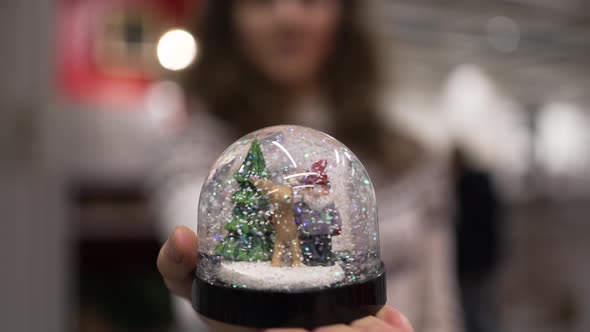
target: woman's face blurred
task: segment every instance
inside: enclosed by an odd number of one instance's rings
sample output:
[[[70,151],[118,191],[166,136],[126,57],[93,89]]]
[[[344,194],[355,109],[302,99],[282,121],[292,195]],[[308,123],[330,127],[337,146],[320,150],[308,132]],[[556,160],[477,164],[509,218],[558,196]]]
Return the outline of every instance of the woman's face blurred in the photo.
[[[275,83],[285,86],[294,87],[313,83],[332,48],[340,17],[341,7],[340,0],[235,0],[233,15],[234,24],[239,45],[245,56],[269,79]]]

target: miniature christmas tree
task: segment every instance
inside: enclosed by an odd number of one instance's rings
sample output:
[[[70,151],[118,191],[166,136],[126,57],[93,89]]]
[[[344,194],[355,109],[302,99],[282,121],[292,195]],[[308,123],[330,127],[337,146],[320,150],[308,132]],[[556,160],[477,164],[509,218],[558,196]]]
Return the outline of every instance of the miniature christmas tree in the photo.
[[[233,194],[232,199],[234,206],[231,218],[224,226],[229,233],[216,248],[216,254],[229,260],[238,261],[269,261],[272,255],[273,242],[271,236],[273,228],[270,222],[270,201],[258,191],[250,181],[251,177],[264,179],[268,178],[268,172],[262,151],[258,140],[254,139],[246,157],[240,168],[234,176],[239,185],[239,189]]]

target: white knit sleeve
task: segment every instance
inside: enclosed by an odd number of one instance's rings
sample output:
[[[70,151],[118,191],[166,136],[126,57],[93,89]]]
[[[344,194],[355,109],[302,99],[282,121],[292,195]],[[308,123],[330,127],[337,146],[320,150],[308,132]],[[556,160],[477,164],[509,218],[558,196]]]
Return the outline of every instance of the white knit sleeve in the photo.
[[[158,226],[161,237],[164,241],[176,226],[186,226],[196,231],[198,204],[201,188],[210,168],[218,157],[231,142],[225,129],[212,119],[202,115],[191,119],[191,126],[165,145],[160,162],[153,173],[153,205],[159,220]]]

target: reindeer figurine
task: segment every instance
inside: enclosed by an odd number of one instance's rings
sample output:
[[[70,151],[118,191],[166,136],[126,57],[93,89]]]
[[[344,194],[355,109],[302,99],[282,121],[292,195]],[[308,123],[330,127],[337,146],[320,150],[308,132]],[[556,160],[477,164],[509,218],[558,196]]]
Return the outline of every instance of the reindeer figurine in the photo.
[[[275,240],[271,266],[276,267],[281,266],[284,253],[288,250],[291,254],[291,266],[303,265],[303,257],[299,240],[298,227],[295,221],[293,210],[294,201],[292,188],[289,186],[280,186],[270,181],[254,177],[249,180],[261,193],[269,198],[275,208],[273,218],[273,222],[275,229]]]

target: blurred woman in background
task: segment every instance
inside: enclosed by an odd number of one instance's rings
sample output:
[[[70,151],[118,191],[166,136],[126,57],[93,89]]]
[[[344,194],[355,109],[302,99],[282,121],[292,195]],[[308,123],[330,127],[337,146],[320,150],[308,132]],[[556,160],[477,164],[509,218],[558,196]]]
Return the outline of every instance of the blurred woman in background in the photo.
[[[178,225],[196,226],[196,205],[201,185],[210,167],[221,152],[242,135],[263,127],[280,124],[298,124],[324,131],[346,144],[364,163],[372,177],[378,199],[382,249],[382,258],[388,269],[388,303],[398,308],[407,315],[417,331],[458,331],[452,262],[450,218],[445,200],[449,197],[444,168],[438,166],[420,145],[394,125],[385,120],[388,109],[382,105],[386,93],[375,33],[368,26],[368,1],[338,0],[217,0],[206,2],[195,33],[200,43],[200,60],[187,74],[184,81],[193,112],[185,130],[171,142],[170,155],[160,173],[157,200],[168,234]],[[176,228],[160,253],[159,266],[170,290],[190,298],[190,273],[194,267],[196,257],[196,236],[186,228]]]

